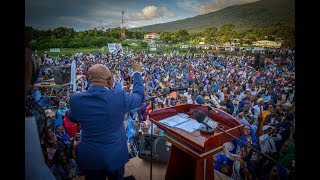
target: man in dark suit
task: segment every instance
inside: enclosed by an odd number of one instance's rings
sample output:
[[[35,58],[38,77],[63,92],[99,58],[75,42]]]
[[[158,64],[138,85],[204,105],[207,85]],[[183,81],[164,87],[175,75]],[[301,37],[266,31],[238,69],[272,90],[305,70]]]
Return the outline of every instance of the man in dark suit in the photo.
[[[105,65],[99,64],[93,65],[89,70],[89,74],[92,85],[87,91],[73,94],[70,99],[70,104],[69,117],[71,121],[81,124],[82,132],[82,139],[78,146],[77,155],[79,167],[84,173],[87,180],[93,179],[97,180],[101,179],[105,180],[107,176],[109,180],[114,179],[124,179],[124,165],[128,162],[129,158],[127,143],[127,139],[124,127],[124,114],[137,107],[143,102],[144,96],[144,89],[142,77],[142,67],[137,63],[132,64],[133,72],[133,89],[132,93],[125,92],[123,89],[113,89],[113,77],[111,72]]]
[[[264,125],[275,125],[279,123],[280,121],[281,123],[281,120],[279,116],[277,115],[276,111],[273,107],[272,105],[268,105],[268,108],[270,112],[271,113],[267,115],[264,122]]]

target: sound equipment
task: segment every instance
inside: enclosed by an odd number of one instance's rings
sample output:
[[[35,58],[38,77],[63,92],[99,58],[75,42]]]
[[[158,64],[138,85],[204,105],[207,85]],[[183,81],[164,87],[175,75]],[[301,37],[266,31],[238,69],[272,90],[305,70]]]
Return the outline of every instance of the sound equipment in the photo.
[[[67,84],[65,83],[70,83],[71,79],[71,65],[66,65],[62,66],[56,66],[54,69],[54,82],[58,85]]]
[[[265,57],[259,54],[256,54],[254,64],[254,66],[257,70],[259,68],[263,68],[265,63]]]
[[[166,163],[168,161],[169,155],[171,144],[172,143],[167,142],[163,137],[159,137],[155,139],[154,144],[154,153],[155,159],[159,161],[159,162]]]
[[[171,148],[171,145],[165,140],[163,136],[155,135],[153,135],[152,140],[153,147],[150,146],[151,136],[150,134],[143,134],[140,145],[138,156],[141,160],[142,159],[150,161],[151,159],[151,148],[153,148],[153,155],[152,160],[155,161],[163,163],[166,163],[168,160]]]

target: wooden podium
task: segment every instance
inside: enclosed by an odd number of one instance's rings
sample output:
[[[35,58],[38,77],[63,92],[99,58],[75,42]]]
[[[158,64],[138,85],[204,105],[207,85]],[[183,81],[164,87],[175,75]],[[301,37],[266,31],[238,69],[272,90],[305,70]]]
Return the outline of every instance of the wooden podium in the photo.
[[[172,144],[172,146],[167,166],[165,178],[167,180],[185,179],[200,180],[213,180],[214,178],[213,155],[221,151],[223,143],[233,140],[232,137],[216,128],[214,134],[210,135],[203,134],[198,130],[192,132],[188,132],[178,128],[170,127],[159,122],[158,121],[177,114],[182,113],[188,114],[193,119],[195,119],[195,113],[201,111],[207,113],[209,117],[218,122],[218,126],[236,137],[240,137],[243,127],[243,126],[240,122],[230,115],[222,110],[216,109],[209,111],[206,106],[193,104],[189,104],[185,105],[181,105],[173,107],[156,110],[150,113],[150,120],[165,132],[164,135],[165,139]]]

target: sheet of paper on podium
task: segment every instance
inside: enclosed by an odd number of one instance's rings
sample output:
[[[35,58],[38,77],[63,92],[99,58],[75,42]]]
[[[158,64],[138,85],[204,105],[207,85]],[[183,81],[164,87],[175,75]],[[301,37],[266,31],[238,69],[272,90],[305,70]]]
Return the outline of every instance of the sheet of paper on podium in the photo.
[[[178,128],[184,130],[188,132],[192,132],[196,130],[202,128],[200,127],[204,126],[203,124],[199,123],[194,119],[190,118],[187,114],[182,113],[178,113],[178,114],[164,119],[159,121],[159,122],[168,126]]]

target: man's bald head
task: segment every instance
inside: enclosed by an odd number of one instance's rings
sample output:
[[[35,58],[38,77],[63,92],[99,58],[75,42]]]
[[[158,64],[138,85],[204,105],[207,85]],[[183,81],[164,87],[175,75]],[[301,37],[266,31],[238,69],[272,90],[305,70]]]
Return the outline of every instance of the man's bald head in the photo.
[[[96,85],[107,86],[110,90],[109,84],[110,86],[110,81],[112,78],[112,74],[110,70],[105,65],[101,64],[94,64],[89,70],[89,80],[93,83],[91,84]],[[112,84],[111,85],[112,87]]]

